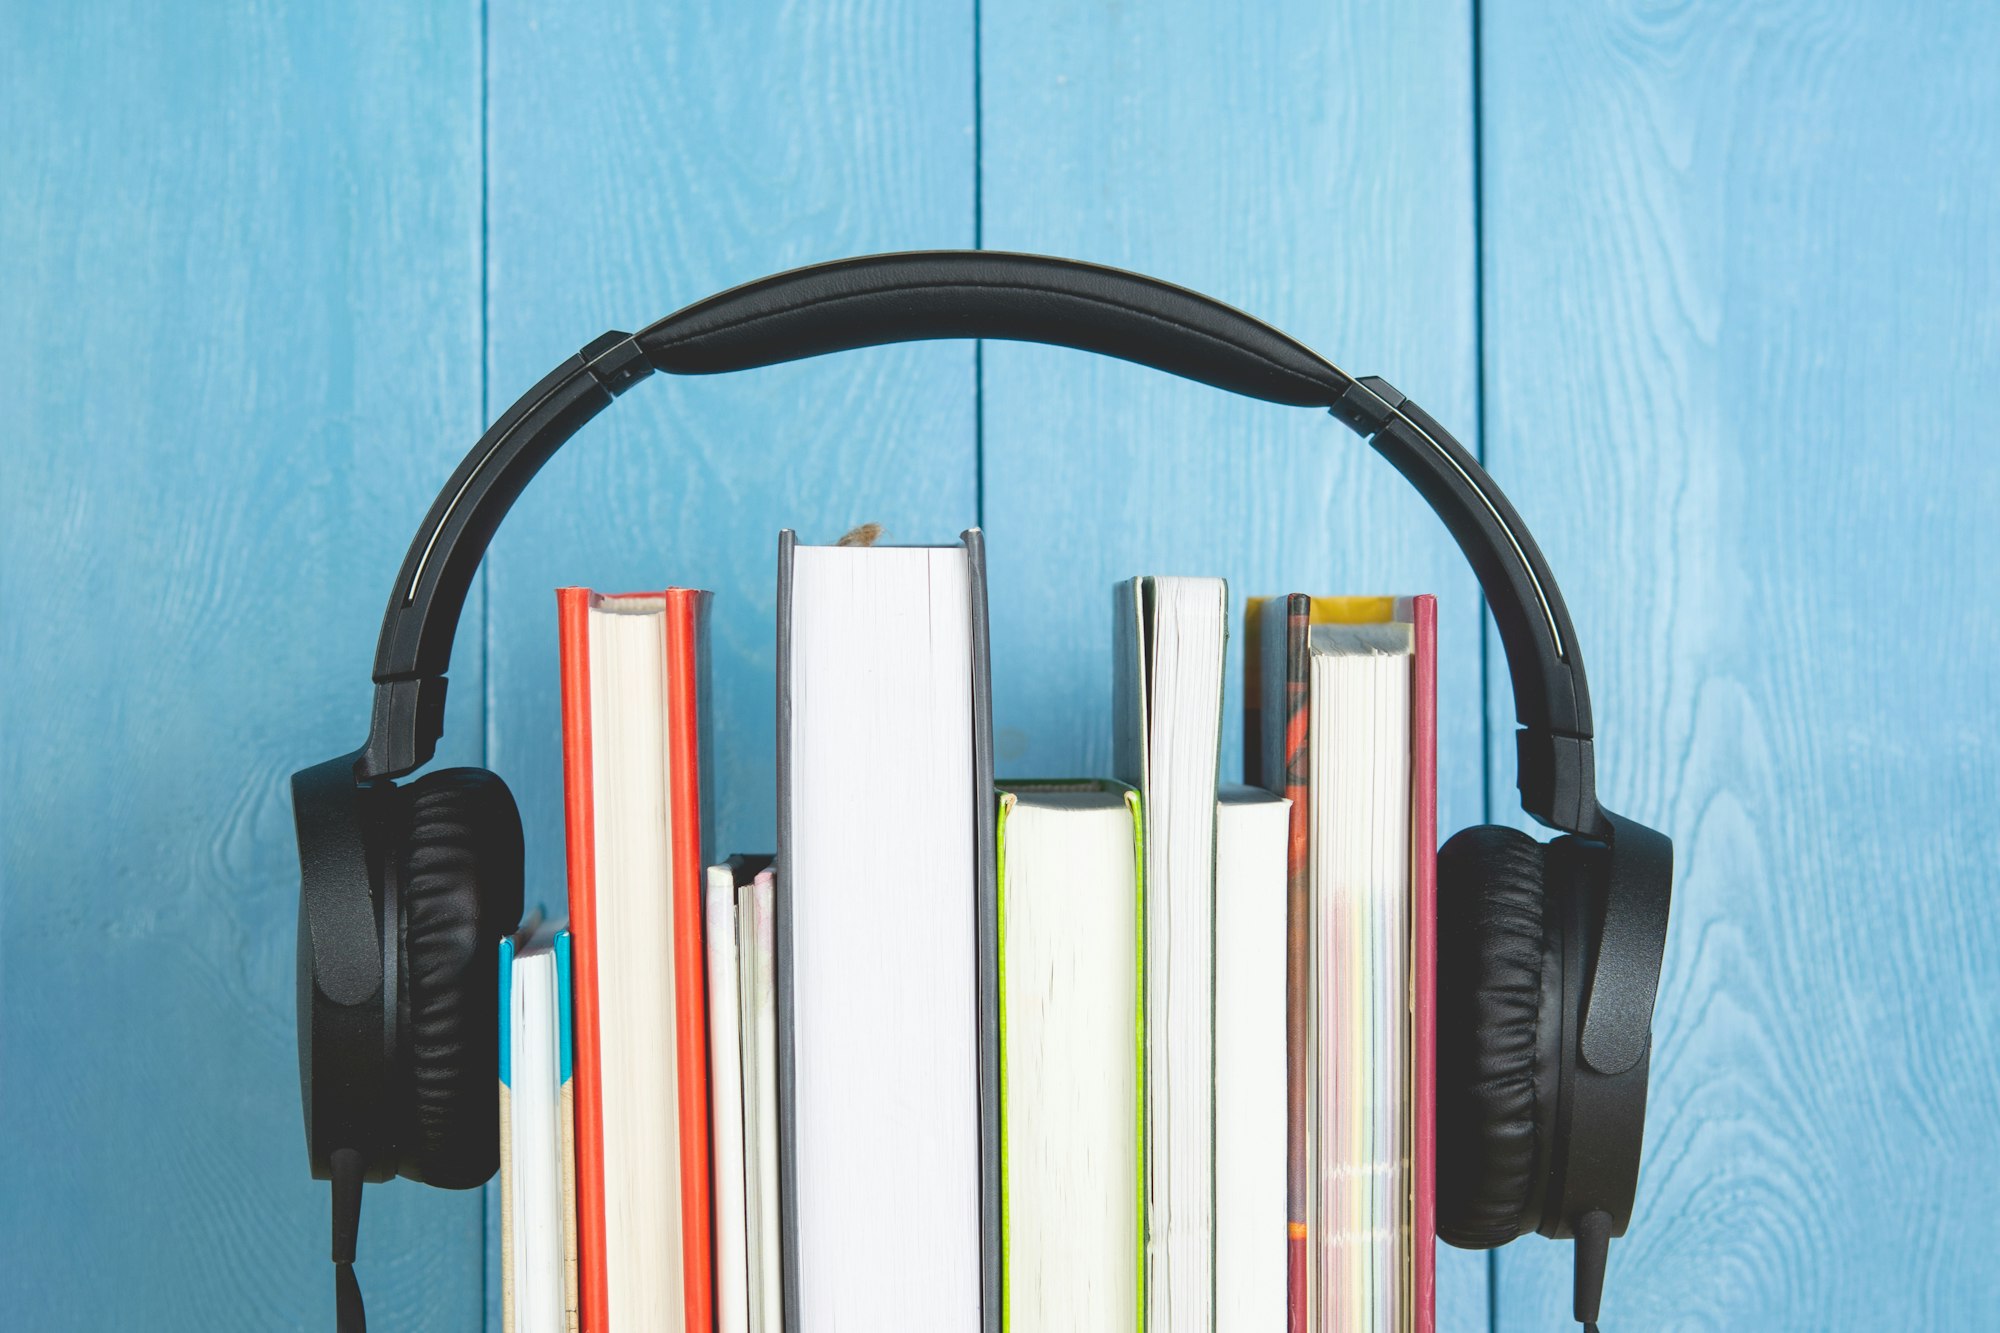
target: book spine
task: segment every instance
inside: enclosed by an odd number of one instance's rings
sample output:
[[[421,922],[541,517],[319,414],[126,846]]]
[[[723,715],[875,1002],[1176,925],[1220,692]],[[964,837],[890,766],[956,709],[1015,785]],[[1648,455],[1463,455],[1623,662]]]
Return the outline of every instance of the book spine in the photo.
[[[715,1280],[716,1333],[748,1333],[747,1246],[742,1060],[740,1055],[739,962],[736,892],[733,876],[727,867],[714,867],[708,876],[706,910],[711,1066]]]
[[[1001,1225],[999,980],[997,975],[998,877],[989,629],[984,536],[977,527],[960,534],[967,556],[971,665],[975,880],[976,1011],[979,1022],[980,1208],[981,1230],[981,1326],[984,1333],[1001,1333],[1002,1244]]]
[[[1309,837],[1310,597],[1294,593],[1284,599],[1282,625],[1273,625],[1280,648],[1281,695],[1273,700],[1278,715],[1267,723],[1274,740],[1283,794],[1290,799],[1287,848],[1287,917],[1286,940],[1288,1305],[1290,1333],[1308,1333],[1309,1328],[1311,1072],[1307,1061],[1311,1042],[1311,931]]]
[[[794,1045],[791,871],[792,825],[792,628],[795,534],[788,528],[780,533],[777,602],[776,728],[777,736],[777,851],[773,889],[777,1098],[781,1305],[783,1329],[803,1333],[800,1317],[795,1114],[796,1066]]]
[[[1251,599],[1246,647],[1245,720],[1246,780],[1288,798],[1286,934],[1287,1190],[1287,1306],[1289,1333],[1308,1333],[1310,1326],[1310,1158],[1312,1083],[1309,1063],[1311,1008],[1309,813],[1309,632],[1313,599],[1301,593],[1278,598]]]
[[[1135,1333],[1144,1333],[1148,1326],[1148,1167],[1149,1157],[1147,1092],[1149,1084],[1148,1058],[1146,940],[1147,918],[1146,842],[1145,812],[1141,795],[1136,787],[1126,786],[1125,803],[1132,820],[1135,880],[1134,923],[1134,978],[1135,1116],[1136,1302]]]
[[[589,630],[592,595],[584,588],[565,588],[558,591],[566,840],[571,928],[574,939],[573,983],[579,1313],[582,1326],[596,1333],[609,1333],[602,1127],[602,1097],[597,967],[593,772]]]
[[[711,1159],[708,1072],[708,1025],[704,983],[705,963],[703,942],[705,861],[702,844],[701,738],[699,734],[699,643],[706,602],[705,593],[675,588],[666,594],[667,611],[663,624],[666,669],[673,906],[675,1000],[681,1207],[686,1328],[705,1331],[713,1327]]]
[[[517,1291],[514,1273],[518,1239],[515,1233],[515,1192],[518,1186],[513,1158],[513,1115],[511,1093],[513,1027],[512,1016],[512,978],[515,943],[511,937],[500,940],[498,972],[499,990],[498,1080],[500,1147],[501,1294],[503,1333],[515,1333],[518,1326]]]
[[[1012,1328],[1012,1199],[1009,1176],[1013,1169],[1008,1119],[1010,1113],[1009,1078],[1009,1040],[1007,996],[1007,842],[1009,817],[1019,801],[1014,791],[997,792],[997,813],[995,821],[995,856],[997,864],[995,899],[995,974],[996,994],[995,1017],[999,1042],[998,1085],[1000,1198],[999,1247],[1002,1272],[999,1296],[1000,1322],[1003,1332]]]
[[[1412,756],[1413,791],[1412,808],[1412,1004],[1413,1040],[1412,1267],[1415,1333],[1431,1333],[1435,1323],[1435,1177],[1437,884],[1436,880],[1437,816],[1436,601],[1432,595],[1413,598]]]
[[[572,937],[568,930],[558,932],[553,942],[557,984],[558,1052],[561,1220],[564,1259],[563,1290],[567,1333],[580,1333],[576,1170],[575,1100],[574,1095],[574,1022]]]
[[[755,1153],[757,1192],[751,1201],[757,1230],[754,1307],[758,1312],[752,1323],[757,1333],[784,1333],[783,1260],[784,1248],[780,1200],[779,1129],[777,1067],[778,1033],[775,949],[775,875],[765,868],[744,891],[751,905],[751,929],[743,936],[750,944],[754,975],[749,1011],[754,1017],[746,1066],[755,1070],[756,1102],[752,1119],[756,1127],[756,1139],[749,1151]]]

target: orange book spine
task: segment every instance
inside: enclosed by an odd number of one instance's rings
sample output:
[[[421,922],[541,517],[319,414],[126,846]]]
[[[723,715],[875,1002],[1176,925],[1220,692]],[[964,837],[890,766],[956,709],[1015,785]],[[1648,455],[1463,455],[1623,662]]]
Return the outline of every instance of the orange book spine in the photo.
[[[713,1329],[711,1170],[703,902],[704,866],[702,838],[700,727],[700,637],[706,593],[675,588],[667,593],[666,642],[670,784],[674,794],[672,816],[672,861],[682,1213],[687,1330]]]
[[[592,594],[582,587],[558,590],[565,815],[569,903],[573,948],[574,1084],[580,1323],[585,1333],[606,1333],[609,1327],[606,1258],[600,1026],[597,955],[589,623]]]

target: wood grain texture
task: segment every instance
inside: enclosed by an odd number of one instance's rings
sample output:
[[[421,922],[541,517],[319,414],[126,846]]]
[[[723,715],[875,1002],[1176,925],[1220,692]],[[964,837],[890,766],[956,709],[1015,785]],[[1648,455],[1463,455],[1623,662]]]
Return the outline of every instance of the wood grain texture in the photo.
[[[1376,9],[1295,2],[1223,7],[1191,3],[1107,6],[1064,0],[1017,0],[982,8],[982,189],[986,246],[1064,254],[1140,270],[1207,292],[1277,324],[1357,373],[1383,373],[1477,447],[1471,29],[1465,5],[1432,3]],[[1248,402],[1138,368],[1050,349],[991,343],[984,348],[984,518],[990,548],[998,766],[1007,775],[1104,774],[1110,766],[1110,586],[1138,572],[1226,575],[1234,601],[1224,768],[1240,773],[1241,606],[1247,594],[1437,592],[1441,603],[1441,816],[1448,828],[1480,818],[1480,658],[1477,587],[1440,526],[1396,474],[1327,415]],[[1485,1327],[1485,1256],[1440,1250],[1440,1329]]]
[[[1654,1054],[1653,1112],[1635,1236],[1613,1247],[1605,1327],[1671,1329],[1990,1328],[2000,1293],[1990,1225],[2000,1182],[2000,921],[1992,907],[2000,781],[2000,526],[1999,429],[2000,235],[2000,30],[1988,5],[1605,6],[1512,1],[1485,7],[1483,131],[1489,459],[1536,516],[1536,535],[1562,579],[1591,670],[1606,802],[1675,837],[1678,891]],[[1537,1243],[1504,1251],[1498,1267],[1500,1329],[1549,1329],[1567,1312],[1567,1248]],[[1491,773],[1496,803],[1511,776],[1502,754]]]
[[[974,135],[971,0],[879,0],[803,6],[767,0],[721,7],[601,3],[582,24],[540,0],[492,0],[488,20],[488,417],[605,328],[634,329],[712,291],[794,265],[876,250],[965,246],[973,240]],[[460,644],[483,644],[488,670],[488,752],[521,801],[527,848],[527,899],[560,907],[564,892],[554,587],[572,583],[614,592],[678,584],[715,590],[710,625],[713,700],[708,818],[715,855],[774,849],[775,537],[787,525],[808,541],[831,541],[861,521],[882,521],[892,542],[950,541],[977,518],[973,349],[959,344],[876,350],[712,380],[658,377],[640,386],[551,463],[500,533],[487,562],[488,620]]]
[[[495,2],[490,18],[490,413],[496,414],[549,367],[608,327],[632,329],[730,284],[801,263],[869,251],[970,245],[973,231],[972,40],[970,3],[739,4],[715,11],[626,0],[594,7],[589,25],[555,21],[546,5]],[[575,582],[611,591],[679,584],[716,590],[712,618],[714,851],[770,851],[774,830],[773,696],[776,532],[793,525],[807,541],[830,541],[865,519],[883,522],[890,542],[950,541],[975,519],[973,348],[948,344],[877,350],[710,380],[657,378],[639,387],[552,462],[496,541],[488,564],[490,741],[495,767],[514,782],[527,826],[529,898],[560,902],[563,892],[553,587]]]
[[[0,1135],[9,1157],[0,1197],[0,1323],[16,1329],[324,1329],[331,1319],[327,1187],[306,1178],[293,1032],[296,882],[288,774],[358,744],[366,732],[368,658],[388,584],[432,482],[478,425],[477,7],[263,7],[90,3],[0,10],[0,399],[0,907]],[[479,1325],[481,1202],[401,1184],[369,1191],[358,1262],[377,1327],[443,1330]],[[459,672],[455,755],[477,759],[481,687],[477,658]]]
[[[1483,5],[1477,118],[1468,7],[975,0],[591,7],[587,17],[537,1],[430,6],[154,7],[98,1],[0,9],[0,394],[0,1137],[14,1148],[0,1203],[0,1280],[7,1328],[325,1328],[326,1189],[304,1178],[292,1029],[295,884],[288,773],[360,741],[376,618],[409,531],[479,426],[577,345],[745,277],[854,251],[972,244],[1066,253],[1156,272],[1264,315],[1360,373],[1382,372],[1476,446],[1482,299],[1489,461],[1561,574],[1594,677],[1607,801],[1674,834],[1681,863],[1638,1232],[1614,1249],[1608,1328],[1983,1327],[2000,1294],[1985,1224],[2000,1183],[2000,925],[1991,910],[2000,763],[2000,465],[2000,320],[2000,31],[1983,6],[1862,3],[1613,7],[1506,0]],[[1107,767],[1109,585],[1137,570],[1226,574],[1235,592],[1435,590],[1440,596],[1444,828],[1514,804],[1498,644],[1482,718],[1475,587],[1441,531],[1387,468],[1322,416],[1233,400],[1138,369],[1045,349],[934,344],[640,390],[555,460],[501,537],[460,636],[445,760],[494,764],[527,816],[530,898],[562,899],[553,586],[714,586],[717,851],[770,845],[773,549],[781,524],[820,540],[874,518],[898,541],[947,540],[981,513],[989,535],[1001,771],[1078,774]],[[480,1323],[480,1200],[399,1185],[369,1191],[360,1265],[377,1326],[442,1331]],[[1499,1328],[1557,1327],[1567,1311],[1567,1248],[1531,1240],[1499,1257]],[[1441,1328],[1485,1325],[1485,1262],[1441,1251]]]

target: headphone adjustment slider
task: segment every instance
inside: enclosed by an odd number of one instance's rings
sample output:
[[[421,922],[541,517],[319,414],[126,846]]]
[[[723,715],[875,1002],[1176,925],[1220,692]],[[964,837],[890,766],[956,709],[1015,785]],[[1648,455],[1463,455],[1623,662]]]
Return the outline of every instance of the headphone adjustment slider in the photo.
[[[442,675],[377,681],[370,736],[356,763],[355,776],[360,781],[397,778],[430,760],[442,733],[448,679]]]
[[[1365,438],[1371,438],[1384,428],[1408,397],[1379,376],[1366,376],[1352,382],[1346,391],[1328,409],[1333,416]]]
[[[605,391],[615,398],[653,373],[654,368],[647,359],[635,336],[624,332],[613,331],[605,333],[581,350],[580,354],[590,375]]]

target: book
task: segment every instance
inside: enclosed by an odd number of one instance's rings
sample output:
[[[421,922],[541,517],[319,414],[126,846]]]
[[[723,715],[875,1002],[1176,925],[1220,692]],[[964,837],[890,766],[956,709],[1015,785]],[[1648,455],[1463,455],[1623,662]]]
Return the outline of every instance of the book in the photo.
[[[1214,1050],[1215,1300],[1221,1327],[1282,1331],[1288,1318],[1286,957],[1289,800],[1261,790],[1234,786],[1223,792],[1216,818]]]
[[[736,875],[728,863],[708,867],[705,911],[709,1029],[715,1313],[715,1333],[749,1333],[748,1205],[745,1154],[741,999]]]
[[[1227,614],[1226,586],[1219,579],[1144,577],[1119,585],[1116,598],[1115,727],[1118,777],[1139,789],[1146,816],[1146,954],[1148,1263],[1147,1325],[1151,1333],[1211,1333],[1215,1326],[1214,1213],[1214,838]]]
[[[749,1296],[749,1323],[752,1333],[783,1333],[781,1239],[779,1208],[777,1026],[775,939],[775,877],[768,858],[735,858],[730,865],[737,876],[741,1047],[744,1093],[746,1225],[746,1254]],[[747,886],[741,879],[745,873],[752,876]]]
[[[1307,1138],[1306,1179],[1293,1178],[1292,1327],[1429,1331],[1434,1326],[1435,872],[1436,821],[1435,606],[1433,598],[1311,598],[1295,595],[1251,604],[1250,686],[1246,690],[1246,756],[1253,779],[1292,794],[1289,966],[1293,1068],[1292,1149],[1296,1174],[1301,1127]]]
[[[999,798],[997,899],[1001,1089],[1002,1318],[1009,1333],[1063,1333],[1075,1329],[1141,1331],[1144,1310],[1143,1027],[1143,826],[1137,792],[1113,783],[1008,783]]]
[[[593,1333],[707,1332],[713,1324],[707,1026],[703,979],[701,742],[708,594],[685,589],[612,597],[568,587],[559,591],[566,816],[574,961],[580,1300],[583,1326]]]
[[[994,822],[983,542],[975,529],[957,547],[807,546],[781,536],[779,595],[779,862],[776,882],[784,1325],[792,1330],[920,1328],[937,1333],[998,1333],[997,1026],[993,1016]]]
[[[562,1333],[578,1329],[569,932],[558,923],[545,923],[536,912],[515,935],[500,941],[500,1060],[502,1307],[505,1333]]]
[[[1250,598],[1247,610],[1244,743],[1246,781],[1288,797],[1287,941],[1286,958],[1288,1295],[1289,1333],[1311,1333],[1309,1295],[1310,1138],[1313,1121],[1308,1058],[1310,1043],[1310,883],[1307,725],[1308,719],[1310,597],[1297,593],[1283,598]]]

